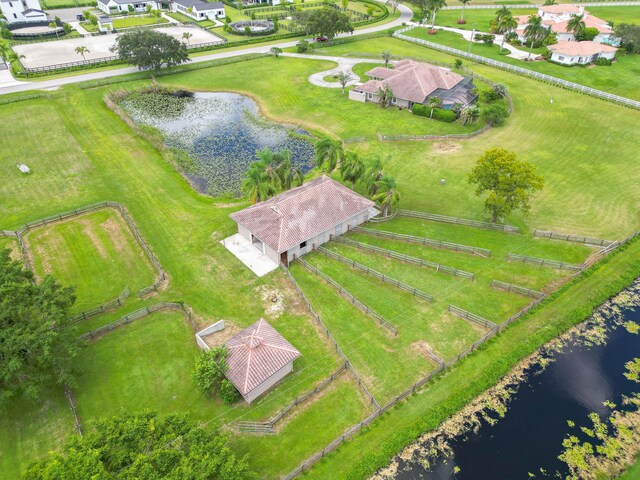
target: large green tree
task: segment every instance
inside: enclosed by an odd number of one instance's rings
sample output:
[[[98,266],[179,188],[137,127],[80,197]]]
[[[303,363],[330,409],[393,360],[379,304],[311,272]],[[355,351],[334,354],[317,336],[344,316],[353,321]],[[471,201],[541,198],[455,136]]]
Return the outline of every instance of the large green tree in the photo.
[[[365,172],[365,165],[359,157],[358,153],[351,151],[347,151],[344,158],[341,163],[340,168],[340,173],[343,180],[351,182],[352,188],[354,188],[356,182],[361,179]]]
[[[615,34],[620,38],[622,47],[629,53],[640,53],[640,25],[632,24],[622,23],[615,26],[614,29]]]
[[[332,139],[329,137],[324,137],[315,143],[316,165],[330,175],[342,161],[345,155],[341,141]]]
[[[476,192],[477,196],[489,192],[485,202],[485,208],[490,214],[493,222],[503,219],[514,210],[519,209],[526,215],[530,208],[530,202],[535,192],[541,190],[544,184],[543,178],[535,173],[535,168],[531,164],[518,160],[515,153],[499,148],[495,148],[487,151],[478,159],[468,178],[468,183],[477,185]]]
[[[0,250],[0,407],[13,397],[20,396],[35,400],[39,398],[43,388],[55,382],[60,385],[73,385],[75,380],[74,361],[81,344],[74,334],[67,328],[70,316],[69,310],[76,299],[72,288],[63,288],[51,275],[38,282],[31,271],[25,269],[21,263],[11,259],[8,250]]]
[[[244,194],[248,196],[252,203],[257,203],[265,200],[269,198],[277,192],[276,188],[273,184],[266,171],[267,165],[264,161],[260,160],[250,164],[249,169],[244,173],[241,189]]]
[[[568,20],[566,28],[568,32],[572,32],[576,38],[587,28],[584,19],[584,14],[579,15],[575,14],[570,16],[572,17]]]
[[[155,413],[146,412],[139,414],[129,414],[96,422],[95,429],[81,437],[72,435],[60,452],[51,452],[47,458],[30,466],[24,475],[24,480],[77,480],[84,479],[103,480],[162,479],[171,480],[194,479],[239,480],[256,478],[249,470],[246,458],[237,458],[226,442],[226,438],[214,431],[194,425],[181,416],[170,416],[160,419]]]
[[[401,198],[397,188],[396,182],[394,178],[386,174],[377,182],[377,190],[372,199],[381,207],[383,216],[388,216],[391,210],[394,210],[397,206]]]
[[[116,43],[110,50],[115,53],[122,59],[136,66],[140,69],[152,69],[157,73],[163,65],[170,67],[190,61],[188,57],[187,48],[184,43],[169,35],[150,29],[142,29],[130,32],[118,36]]]
[[[301,25],[307,34],[327,37],[331,41],[338,33],[353,32],[353,28],[350,22],[349,16],[335,8],[331,7],[322,7],[324,8],[314,9],[311,11],[304,11],[297,14],[295,19],[297,23]]]

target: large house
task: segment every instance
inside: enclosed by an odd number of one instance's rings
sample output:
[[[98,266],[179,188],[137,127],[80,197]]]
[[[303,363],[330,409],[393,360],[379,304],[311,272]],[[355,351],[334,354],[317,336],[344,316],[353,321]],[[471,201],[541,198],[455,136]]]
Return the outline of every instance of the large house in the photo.
[[[281,263],[286,266],[294,259],[312,250],[314,245],[320,245],[329,241],[331,235],[339,235],[347,231],[350,226],[357,226],[379,214],[373,202],[326,176],[322,176],[270,199],[229,215],[238,225],[238,234],[252,244],[277,265]]]
[[[225,17],[225,8],[223,2],[206,2],[199,0],[172,0],[169,7],[170,11],[184,14],[198,21],[209,19],[210,20]]]
[[[129,12],[132,8],[134,13],[141,13],[146,11],[148,5],[155,10],[160,8],[159,3],[153,0],[139,0],[135,1],[131,0],[97,0],[97,8],[107,14],[116,14],[122,12]]]
[[[593,40],[596,43],[615,45],[617,40],[610,25],[606,21],[592,15],[580,5],[570,4],[559,4],[539,7],[537,14],[542,18],[542,26],[556,33],[558,41],[576,41],[574,33],[569,31],[567,27],[569,22],[574,15],[582,15],[586,28],[595,28],[599,32]],[[520,41],[526,41],[525,30],[528,24],[529,15],[523,15],[514,17],[518,22],[518,26],[516,32]]]
[[[550,60],[559,63],[568,65],[581,64],[588,64],[594,62],[599,58],[610,60],[614,59],[617,48],[609,45],[588,41],[574,42],[576,41],[560,41],[548,47],[551,52]]]
[[[393,65],[393,69],[384,67],[377,67],[365,73],[371,80],[356,86],[349,93],[350,99],[362,102],[378,102],[378,92],[388,86],[393,96],[390,104],[403,108],[410,108],[415,104],[426,104],[430,97],[437,97],[442,101],[441,106],[446,109],[452,109],[455,105],[466,106],[476,101],[477,96],[472,78],[460,75],[448,69],[406,59],[397,62]]]
[[[269,389],[293,370],[293,363],[301,354],[279,333],[264,319],[260,320],[241,331],[225,343],[229,353],[227,359],[228,370],[226,375],[243,397],[246,402],[250,403]]]
[[[9,24],[20,22],[32,23],[41,22],[47,22],[48,20],[47,14],[41,10],[39,0],[0,0],[0,10]]]

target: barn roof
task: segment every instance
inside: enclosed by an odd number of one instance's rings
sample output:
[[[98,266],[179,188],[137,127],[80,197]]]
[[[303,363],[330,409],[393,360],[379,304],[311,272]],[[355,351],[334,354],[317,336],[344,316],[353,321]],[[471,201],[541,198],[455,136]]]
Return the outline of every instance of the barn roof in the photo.
[[[271,377],[278,371],[300,356],[301,354],[264,319],[260,319],[252,325],[241,331],[226,342],[229,353],[227,360],[228,368],[227,377],[244,397]]]
[[[364,211],[375,206],[373,202],[326,176],[321,176],[298,187],[230,215],[233,220],[247,228],[251,233],[278,253],[286,252],[291,248],[320,234]]]

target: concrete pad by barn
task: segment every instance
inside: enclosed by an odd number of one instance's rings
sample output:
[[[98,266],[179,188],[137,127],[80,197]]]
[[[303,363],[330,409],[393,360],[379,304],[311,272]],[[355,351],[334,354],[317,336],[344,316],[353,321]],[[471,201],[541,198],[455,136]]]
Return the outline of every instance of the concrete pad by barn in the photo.
[[[240,234],[236,234],[221,241],[221,244],[259,277],[265,275],[278,268],[278,264],[274,262],[258,248]]]

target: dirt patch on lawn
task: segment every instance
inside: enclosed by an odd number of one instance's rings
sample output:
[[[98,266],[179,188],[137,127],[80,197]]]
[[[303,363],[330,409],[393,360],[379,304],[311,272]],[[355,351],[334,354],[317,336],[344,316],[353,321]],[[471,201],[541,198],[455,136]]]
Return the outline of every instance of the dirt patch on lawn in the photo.
[[[437,356],[435,357],[441,358],[440,357],[435,350],[430,344],[423,340],[419,340],[412,343],[410,346],[411,349],[419,354],[424,357],[431,362],[436,363],[432,357],[432,355]]]
[[[208,346],[213,349],[218,347],[222,345],[239,332],[242,329],[236,325],[232,321],[224,320],[225,324],[225,328],[222,330],[211,334],[207,336],[203,337],[203,339]]]
[[[461,144],[457,142],[445,141],[435,142],[432,145],[432,150],[434,153],[445,154],[456,152],[461,149]]]
[[[277,318],[281,316],[285,309],[284,293],[278,289],[267,285],[263,285],[257,288],[258,291],[262,300],[266,316],[270,318]]]
[[[128,251],[129,247],[125,232],[123,230],[123,226],[121,218],[110,217],[99,225],[107,234],[111,240],[117,252],[124,253]],[[139,255],[143,255],[142,249],[139,249]]]

